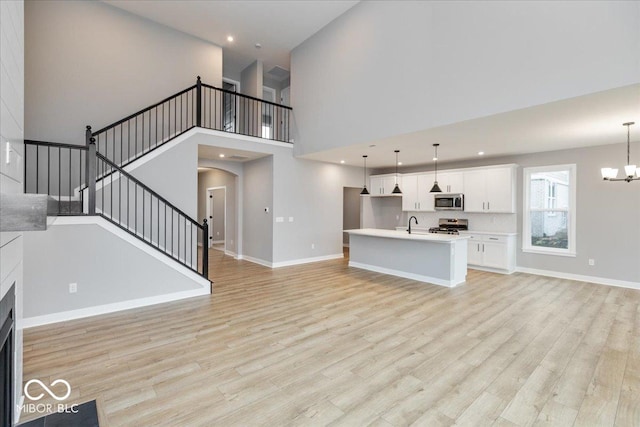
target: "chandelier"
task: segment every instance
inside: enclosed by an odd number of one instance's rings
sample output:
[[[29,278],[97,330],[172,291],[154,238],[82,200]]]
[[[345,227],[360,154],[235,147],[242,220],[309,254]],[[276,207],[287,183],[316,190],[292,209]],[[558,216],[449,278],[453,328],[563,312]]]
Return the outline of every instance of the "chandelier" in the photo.
[[[618,168],[601,168],[601,173],[604,180],[611,181],[623,181],[630,182],[636,180],[640,180],[640,169],[635,164],[631,164],[630,159],[630,126],[635,124],[632,122],[627,122],[622,125],[627,127],[627,164],[624,166],[625,176],[624,178],[617,178],[618,172]]]

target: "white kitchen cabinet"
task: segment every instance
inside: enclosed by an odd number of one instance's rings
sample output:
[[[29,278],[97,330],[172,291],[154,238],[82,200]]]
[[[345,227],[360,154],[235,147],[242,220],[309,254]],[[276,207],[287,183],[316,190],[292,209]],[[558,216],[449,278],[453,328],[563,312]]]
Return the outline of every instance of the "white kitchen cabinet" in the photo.
[[[376,175],[370,177],[370,186],[369,191],[371,196],[391,196],[396,183],[396,174],[389,174],[387,175]],[[400,179],[400,176],[397,177]]]
[[[464,177],[462,172],[443,172],[438,175],[438,182],[441,189],[443,193],[464,193]]]
[[[514,165],[487,168],[466,170],[463,173],[463,181],[465,200],[465,212],[471,212],[494,213],[515,213],[515,188],[516,180],[515,178],[516,166]]]
[[[417,211],[421,212],[428,211],[434,211],[434,201],[433,194],[428,192],[433,184],[433,173],[427,173],[425,174],[421,174],[403,175],[400,185],[402,192],[402,211]]]
[[[515,234],[460,233],[469,237],[467,261],[469,267],[496,272],[509,274],[515,271],[515,242],[516,238]]]

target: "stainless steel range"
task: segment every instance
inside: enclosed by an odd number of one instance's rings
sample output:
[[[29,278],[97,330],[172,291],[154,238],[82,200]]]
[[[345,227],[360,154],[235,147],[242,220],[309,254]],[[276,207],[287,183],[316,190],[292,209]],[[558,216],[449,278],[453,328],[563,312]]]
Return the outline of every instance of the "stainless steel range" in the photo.
[[[440,218],[438,222],[438,227],[433,227],[428,230],[430,234],[431,233],[443,234],[456,235],[461,231],[468,230],[468,219],[462,219]]]

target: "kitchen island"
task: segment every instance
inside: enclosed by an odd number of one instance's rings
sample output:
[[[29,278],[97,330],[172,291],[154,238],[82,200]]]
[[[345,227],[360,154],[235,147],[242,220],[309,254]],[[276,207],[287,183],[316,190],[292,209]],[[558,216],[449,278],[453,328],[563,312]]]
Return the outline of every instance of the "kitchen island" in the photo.
[[[465,281],[467,269],[467,243],[468,237],[463,235],[421,234],[416,233],[410,234],[406,231],[379,229],[355,229],[346,231],[349,235],[349,266],[439,285],[449,287],[453,287]]]

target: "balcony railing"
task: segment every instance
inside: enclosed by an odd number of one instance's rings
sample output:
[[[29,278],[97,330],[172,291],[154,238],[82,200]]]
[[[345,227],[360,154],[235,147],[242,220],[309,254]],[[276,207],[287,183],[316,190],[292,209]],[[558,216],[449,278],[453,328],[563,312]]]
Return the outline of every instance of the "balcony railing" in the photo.
[[[290,125],[292,108],[205,84],[198,77],[196,84],[138,112],[92,133],[96,141],[97,151],[111,161],[122,167],[195,127],[200,127],[270,140],[290,143]]]

